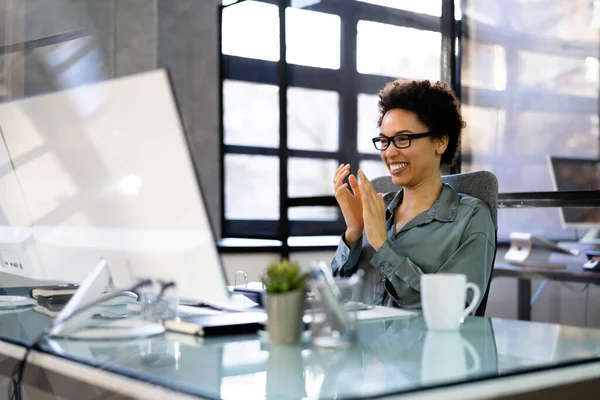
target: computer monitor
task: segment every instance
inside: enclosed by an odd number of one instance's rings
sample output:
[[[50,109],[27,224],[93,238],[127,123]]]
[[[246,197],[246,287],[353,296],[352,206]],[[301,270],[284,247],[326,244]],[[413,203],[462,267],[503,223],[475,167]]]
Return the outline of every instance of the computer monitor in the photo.
[[[560,191],[600,190],[600,159],[577,158],[550,156],[549,159],[552,179],[555,190]],[[586,242],[600,242],[600,237],[598,233],[600,228],[600,207],[588,207],[584,208],[572,207],[562,207],[560,210],[561,219],[563,227],[568,228],[587,228],[589,230],[582,240]]]
[[[0,145],[0,251],[4,264],[1,273],[42,280],[79,283],[95,268],[101,258],[107,260],[114,286],[122,288],[129,287],[139,279],[152,278],[176,282],[178,296],[202,302],[217,303],[228,301],[225,277],[178,111],[166,70],[154,71],[77,87],[57,92],[0,104],[0,128],[3,141]]]

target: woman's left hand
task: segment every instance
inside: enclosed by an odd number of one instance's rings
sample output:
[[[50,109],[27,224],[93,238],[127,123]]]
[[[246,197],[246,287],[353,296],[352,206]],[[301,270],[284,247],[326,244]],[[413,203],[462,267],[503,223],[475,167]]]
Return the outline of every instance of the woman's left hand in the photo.
[[[359,169],[358,173],[360,180],[360,188],[362,196],[362,202],[364,226],[367,239],[370,245],[377,251],[388,240],[386,228],[386,208],[381,193],[377,193],[375,189],[367,178],[363,171]]]

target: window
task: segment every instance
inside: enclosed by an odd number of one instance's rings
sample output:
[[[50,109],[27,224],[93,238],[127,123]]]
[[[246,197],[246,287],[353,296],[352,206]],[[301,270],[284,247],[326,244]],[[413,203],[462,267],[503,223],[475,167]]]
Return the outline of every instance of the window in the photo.
[[[551,54],[545,54],[521,49],[519,53],[519,86],[527,90],[562,93],[579,96],[598,97],[598,59],[590,56],[583,58],[574,58]]]
[[[342,163],[352,163],[354,173],[359,167],[374,178],[388,173],[371,141],[378,132],[377,92],[389,81],[399,77],[440,79],[441,34],[439,30],[440,0],[418,2],[346,1],[343,6],[327,1],[294,2],[286,11],[286,56],[288,74],[283,82],[278,74],[279,46],[278,7],[265,0],[233,4],[223,9],[223,35],[222,58],[224,65],[223,97],[224,163],[225,176],[224,199],[225,219],[223,237],[275,237],[283,243],[282,254],[286,253],[286,243],[296,243],[289,236],[339,235],[344,229],[343,219],[335,204],[332,180],[335,169]],[[279,109],[281,88],[286,87],[286,114]],[[280,117],[285,117],[286,136],[281,130]],[[287,226],[287,232],[280,231]]]
[[[530,1],[520,0],[513,3],[509,12],[500,13],[505,20],[520,21],[509,26],[520,35],[533,35],[550,40],[557,44],[564,44],[563,50],[572,44],[579,42],[592,45],[598,42],[598,25],[594,15],[598,7],[593,0],[571,0],[567,2],[559,1]],[[477,6],[480,14],[489,14],[489,10],[478,8],[486,5],[482,4]],[[496,1],[500,7],[502,1]]]
[[[225,8],[223,12],[222,39],[222,50],[223,54],[256,59],[275,61],[279,61],[279,19],[277,6],[256,1],[247,1]],[[304,10],[300,9],[288,8],[286,12],[286,38],[287,52],[286,59],[288,63],[302,65],[326,68],[338,69],[340,65],[340,16]]]
[[[279,142],[278,86],[274,85],[269,85],[227,80],[223,83],[224,133],[224,140],[226,144],[278,148]]]
[[[334,160],[321,160],[305,158],[289,158],[289,178],[288,195],[293,198],[300,197],[334,195],[332,180],[335,171],[339,164]]]
[[[368,21],[358,21],[357,51],[357,64],[358,72],[362,73],[388,76],[398,78],[417,78],[440,79],[440,59],[441,37],[440,33]]]
[[[286,26],[287,53],[286,58],[288,63],[323,68],[339,69],[340,65],[340,16],[292,8],[286,9]]]
[[[378,154],[378,151],[374,147],[371,139],[379,135],[379,130],[377,123],[379,115],[378,106],[378,96],[374,95],[362,93],[358,95],[358,128],[357,143],[359,152],[369,154]]]
[[[499,14],[495,2],[471,1],[466,2],[464,22],[469,33],[463,37],[462,72],[463,113],[468,125],[462,142],[463,171],[486,169],[493,171],[498,178],[500,192],[529,192],[554,190],[548,157],[552,155],[577,157],[598,158],[600,141],[598,122],[598,27],[593,25],[591,3],[586,1],[560,2],[534,2],[518,1]],[[583,232],[563,228],[558,209],[537,209],[527,208],[526,211],[515,209],[500,209],[499,214],[499,240],[506,240],[511,231],[529,232],[556,239],[572,239]]]
[[[439,17],[441,16],[441,0],[421,0],[417,1],[411,0],[356,0],[367,3],[410,11],[418,13],[422,13]]]
[[[279,61],[279,19],[277,6],[254,1],[248,1],[232,5],[223,10],[222,21],[222,54],[273,61]]]
[[[504,153],[505,115],[505,110],[494,108],[473,106],[467,104],[463,104],[461,109],[464,120],[467,121],[467,125],[463,132],[461,140],[462,162],[462,171],[489,170],[492,162],[500,154]]]
[[[279,166],[277,157],[253,155],[227,154],[225,158],[225,218],[241,220],[277,220],[279,216]]]
[[[507,74],[506,67],[506,54],[505,49],[501,45],[484,43],[465,39],[462,46],[463,52],[463,70],[462,85],[472,88],[485,89],[501,91],[506,89]]]
[[[321,196],[334,196],[332,178],[335,170],[339,165],[336,160],[326,160],[303,158],[297,158],[291,157],[288,161],[288,178],[289,182],[288,191],[289,198]],[[324,220],[335,221],[338,217],[338,211],[337,207],[312,206],[308,207],[297,207],[289,208],[288,213],[290,220],[300,220],[313,221]]]
[[[339,94],[336,92],[292,87],[288,91],[288,147],[292,149],[333,151],[337,151],[339,147]]]

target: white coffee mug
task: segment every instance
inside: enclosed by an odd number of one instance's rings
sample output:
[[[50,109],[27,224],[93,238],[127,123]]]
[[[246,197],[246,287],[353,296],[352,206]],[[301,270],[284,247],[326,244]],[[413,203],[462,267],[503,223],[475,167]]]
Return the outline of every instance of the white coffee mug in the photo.
[[[426,336],[421,363],[421,383],[438,383],[464,379],[469,375],[475,373],[480,370],[480,358],[474,346],[457,332],[441,332],[429,331]],[[467,354],[469,354],[471,361],[468,360]]]
[[[481,291],[475,284],[468,282],[465,275],[461,274],[425,274],[421,276],[421,300],[424,317],[428,328],[432,330],[442,330],[447,331],[458,330],[463,319],[472,312],[478,304],[481,295]],[[466,293],[469,288],[473,291],[473,299],[469,305],[465,310],[466,297]]]

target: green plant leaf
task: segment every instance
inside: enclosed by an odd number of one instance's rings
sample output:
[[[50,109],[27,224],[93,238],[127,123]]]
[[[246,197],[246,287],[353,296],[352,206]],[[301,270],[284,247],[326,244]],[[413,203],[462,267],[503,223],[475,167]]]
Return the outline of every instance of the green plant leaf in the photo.
[[[297,262],[290,262],[285,259],[280,262],[274,262],[270,263],[263,274],[262,281],[265,286],[265,291],[273,293],[282,293],[304,288],[308,279],[308,273],[302,273],[300,266]]]

